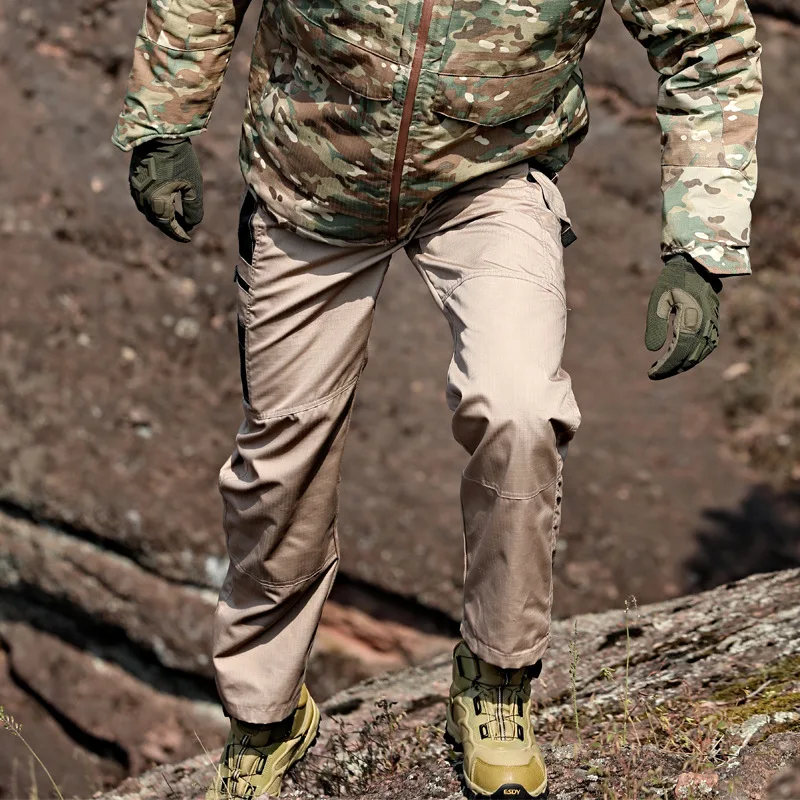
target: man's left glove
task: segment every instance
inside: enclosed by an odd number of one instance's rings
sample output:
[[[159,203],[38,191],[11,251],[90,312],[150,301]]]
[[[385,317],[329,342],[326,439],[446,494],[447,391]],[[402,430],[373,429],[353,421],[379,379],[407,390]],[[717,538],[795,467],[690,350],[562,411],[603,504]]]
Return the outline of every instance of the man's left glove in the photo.
[[[138,209],[150,222],[171,238],[185,243],[190,241],[189,233],[203,219],[203,186],[201,169],[189,139],[155,139],[134,148],[130,165],[129,180],[131,193]]]
[[[674,313],[672,339],[665,353],[648,371],[648,376],[654,380],[660,380],[687,371],[705,359],[717,347],[719,336],[719,303],[718,294],[723,286],[721,280],[704,269],[686,256],[677,253],[667,260],[651,296],[648,309],[645,342],[650,351],[659,351],[666,342],[670,318]]]

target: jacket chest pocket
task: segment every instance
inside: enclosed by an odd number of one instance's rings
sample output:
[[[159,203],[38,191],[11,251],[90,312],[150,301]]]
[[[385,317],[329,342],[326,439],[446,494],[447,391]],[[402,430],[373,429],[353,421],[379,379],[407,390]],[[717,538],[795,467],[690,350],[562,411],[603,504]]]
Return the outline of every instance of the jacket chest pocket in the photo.
[[[375,42],[364,32],[364,26],[346,30],[341,27],[348,19],[341,10],[347,3],[296,3],[289,0],[283,0],[281,7],[281,18],[283,31],[288,41],[337,83],[359,96],[374,100],[391,100],[398,67],[388,58],[379,56]],[[319,6],[325,6],[327,13],[322,11]]]
[[[484,126],[497,126],[540,110],[551,100],[555,91],[569,79],[578,63],[566,61],[547,69],[520,75],[506,76],[484,76],[440,74],[433,102],[433,110],[440,115]]]
[[[360,0],[282,0],[283,12],[285,17],[303,21],[304,25],[319,29],[330,38],[339,40],[352,48],[362,50],[366,55],[392,62],[398,61],[402,43],[403,23],[402,16],[406,3],[397,2]],[[323,54],[332,47],[337,48],[336,42],[322,41],[312,55]]]
[[[442,56],[442,72],[457,75],[492,76],[520,76],[536,71],[548,71],[565,59],[577,57],[599,23],[604,0],[500,0],[478,3],[473,0],[453,0],[449,25]]]

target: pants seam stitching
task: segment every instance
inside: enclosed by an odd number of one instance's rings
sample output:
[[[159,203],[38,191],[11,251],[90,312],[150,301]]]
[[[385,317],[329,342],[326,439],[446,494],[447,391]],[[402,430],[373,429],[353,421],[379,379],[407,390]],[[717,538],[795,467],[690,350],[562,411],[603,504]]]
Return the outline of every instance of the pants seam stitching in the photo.
[[[535,498],[554,484],[558,479],[558,474],[550,481],[531,493],[526,494],[508,493],[502,491],[493,485],[462,473],[462,479],[479,485],[493,492],[501,499],[514,500],[527,500]]]
[[[327,403],[344,393],[354,385],[356,384],[360,376],[360,372],[356,376],[348,381],[345,385],[323,397],[307,403],[270,412],[264,414],[252,415],[254,420],[260,422],[287,416],[311,410]]]
[[[292,581],[284,582],[278,582],[264,581],[255,576],[241,565],[241,563],[230,557],[230,564],[242,575],[249,578],[264,588],[291,588],[306,583],[320,575],[338,560],[338,554],[334,548],[334,553],[328,558],[322,566],[313,572],[307,575]]]

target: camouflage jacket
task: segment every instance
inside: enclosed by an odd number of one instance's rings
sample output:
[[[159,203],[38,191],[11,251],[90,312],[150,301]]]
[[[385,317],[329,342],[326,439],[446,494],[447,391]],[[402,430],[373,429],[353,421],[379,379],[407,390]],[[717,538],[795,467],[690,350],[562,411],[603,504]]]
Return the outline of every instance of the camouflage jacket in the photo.
[[[251,189],[280,221],[305,235],[336,243],[381,244],[404,237],[439,193],[485,173],[526,159],[553,173],[562,168],[586,133],[588,114],[580,67],[582,55],[600,20],[604,0],[263,0],[252,63],[240,154],[243,172]],[[684,251],[719,275],[749,273],[750,205],[756,186],[755,144],[761,91],[760,48],[746,0],[611,0],[629,30],[647,48],[651,65],[660,73],[657,112],[662,131],[663,255]],[[154,138],[191,136],[205,129],[249,0],[150,0],[137,41],[128,92],[113,140],[125,150]]]

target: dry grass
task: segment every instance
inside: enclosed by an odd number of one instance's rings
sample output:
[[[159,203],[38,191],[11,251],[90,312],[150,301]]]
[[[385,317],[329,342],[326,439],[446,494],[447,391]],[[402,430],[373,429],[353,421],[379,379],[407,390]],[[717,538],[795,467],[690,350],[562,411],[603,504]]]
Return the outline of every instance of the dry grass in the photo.
[[[5,731],[19,740],[28,750],[33,760],[31,763],[31,800],[38,800],[38,791],[33,761],[37,763],[44,772],[51,784],[59,800],[64,800],[63,796],[56,782],[48,769],[42,760],[30,744],[23,735],[21,725],[9,714],[0,705],[0,724]]]
[[[292,780],[300,789],[321,791],[332,797],[352,796],[366,792],[377,781],[402,770],[410,769],[423,758],[433,740],[442,734],[435,728],[417,727],[412,730],[404,729],[405,715],[394,710],[395,702],[383,699],[376,703],[370,718],[354,729],[341,720],[335,719],[337,728],[328,738],[322,752],[312,752],[292,771]]]

